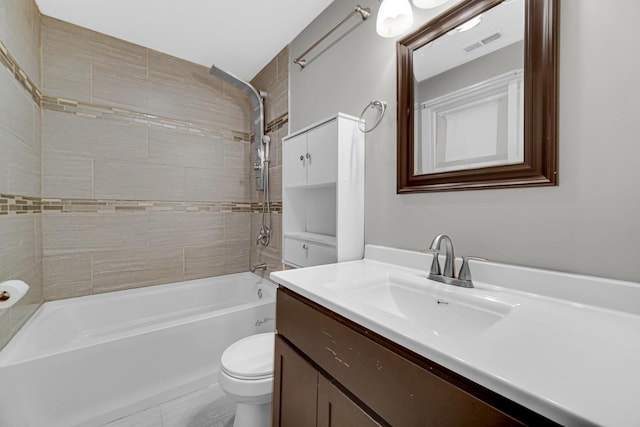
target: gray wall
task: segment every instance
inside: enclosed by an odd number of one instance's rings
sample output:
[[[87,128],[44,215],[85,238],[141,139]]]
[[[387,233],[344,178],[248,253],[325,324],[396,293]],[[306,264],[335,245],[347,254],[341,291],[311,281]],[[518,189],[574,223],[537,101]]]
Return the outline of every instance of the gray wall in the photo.
[[[560,27],[560,130],[560,186],[524,189],[508,189],[405,195],[396,195],[396,101],[395,40],[381,38],[375,34],[375,14],[316,58],[303,71],[290,64],[290,130],[294,131],[338,111],[358,115],[371,99],[383,99],[390,105],[382,125],[366,137],[366,243],[411,249],[424,249],[436,233],[447,232],[454,239],[457,253],[481,256],[497,261],[639,281],[640,231],[640,148],[637,125],[640,115],[640,81],[636,76],[640,61],[637,46],[636,18],[640,13],[640,2],[633,0],[606,2],[595,0],[562,0]],[[353,6],[352,2],[337,0],[290,45],[291,56],[295,57],[348,13]],[[446,5],[432,11],[419,11],[417,18],[428,18],[445,9]],[[377,11],[380,2],[365,0],[360,3]]]

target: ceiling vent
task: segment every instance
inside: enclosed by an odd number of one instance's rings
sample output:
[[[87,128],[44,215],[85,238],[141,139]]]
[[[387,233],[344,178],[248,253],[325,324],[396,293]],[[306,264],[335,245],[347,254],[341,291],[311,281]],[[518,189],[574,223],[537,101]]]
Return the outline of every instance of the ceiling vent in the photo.
[[[469,53],[477,49],[487,45],[501,38],[502,34],[498,32],[487,37],[464,48],[465,53]]]
[[[494,33],[494,34],[487,37],[481,40],[482,45],[486,45],[499,39],[502,37],[502,34],[498,32],[499,33]]]
[[[469,53],[483,46],[484,45],[480,42],[477,42],[473,44],[464,48],[465,53]]]

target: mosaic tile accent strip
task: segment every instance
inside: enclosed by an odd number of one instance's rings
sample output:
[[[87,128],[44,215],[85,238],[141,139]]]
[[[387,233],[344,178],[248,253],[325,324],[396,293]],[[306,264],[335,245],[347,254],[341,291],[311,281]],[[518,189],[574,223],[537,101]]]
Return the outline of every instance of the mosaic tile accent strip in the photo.
[[[208,127],[202,124],[134,111],[102,105],[85,103],[80,101],[72,100],[46,95],[42,95],[41,107],[48,110],[73,114],[84,117],[110,120],[156,127],[160,127],[197,135],[242,142],[250,142],[252,137],[250,133],[221,128]]]
[[[271,202],[270,205],[270,209],[272,213],[278,213],[276,214],[282,213],[282,203],[281,201],[277,201],[275,202]],[[251,203],[251,212],[256,213],[261,213],[263,208],[264,203],[262,202],[255,202]]]
[[[150,201],[83,199],[43,198],[14,195],[0,194],[0,215],[23,214],[32,214],[46,212],[69,213],[79,212],[86,213],[125,212],[155,212],[162,211],[185,212],[207,212],[234,213],[238,212],[257,213],[262,212],[263,202],[235,202],[225,201],[221,202],[177,201]],[[271,212],[277,214],[282,213],[282,201],[271,202]]]
[[[15,195],[0,194],[0,215],[25,214],[34,214],[41,213],[41,199],[37,197],[31,197]]]
[[[41,93],[33,81],[28,77],[26,73],[18,64],[14,57],[9,52],[5,45],[0,40],[0,62],[13,74],[16,79],[31,96],[34,101],[37,105],[41,105],[42,94]]]
[[[267,124],[266,123],[265,130],[266,133],[270,133],[275,131],[287,125],[288,121],[288,112],[287,112]]]
[[[74,199],[44,198],[40,200],[41,211],[48,212],[70,213],[75,212],[92,213],[115,212],[152,212],[163,211],[186,212],[219,212],[223,213],[240,212],[255,212],[262,209],[262,203],[236,202],[226,201],[222,202],[172,201],[146,201],[124,200]],[[281,202],[272,203],[272,212],[280,212],[282,208]]]

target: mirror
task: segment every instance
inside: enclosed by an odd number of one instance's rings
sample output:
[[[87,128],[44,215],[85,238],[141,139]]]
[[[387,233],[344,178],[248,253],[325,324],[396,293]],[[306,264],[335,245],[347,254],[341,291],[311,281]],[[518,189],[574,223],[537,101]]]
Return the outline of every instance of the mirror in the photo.
[[[558,0],[465,0],[398,42],[398,166],[397,187],[398,193],[526,186],[557,185],[557,34]]]

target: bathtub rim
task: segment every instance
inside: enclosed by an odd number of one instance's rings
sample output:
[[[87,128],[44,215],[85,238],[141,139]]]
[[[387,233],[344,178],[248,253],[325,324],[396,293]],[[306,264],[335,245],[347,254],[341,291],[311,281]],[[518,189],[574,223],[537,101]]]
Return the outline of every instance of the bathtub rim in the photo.
[[[220,316],[250,307],[258,306],[275,303],[276,290],[279,285],[272,281],[250,272],[240,272],[219,276],[215,276],[141,287],[75,297],[51,301],[44,301],[28,320],[4,347],[0,349],[0,369],[53,356],[88,347],[127,338],[146,333],[151,333],[168,326],[176,326],[212,317]],[[60,310],[67,306],[80,303],[90,303],[97,299],[117,300],[127,296],[145,293],[161,293],[179,287],[193,287],[205,284],[210,284],[235,278],[250,277],[256,279],[273,291],[271,296],[259,300],[225,308],[211,312],[196,314],[175,320],[162,322],[154,325],[136,329],[130,333],[115,334],[107,338],[87,341],[83,343],[76,343],[33,356],[27,357],[15,357],[15,348],[28,338],[30,327],[53,311]]]

